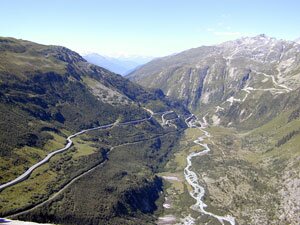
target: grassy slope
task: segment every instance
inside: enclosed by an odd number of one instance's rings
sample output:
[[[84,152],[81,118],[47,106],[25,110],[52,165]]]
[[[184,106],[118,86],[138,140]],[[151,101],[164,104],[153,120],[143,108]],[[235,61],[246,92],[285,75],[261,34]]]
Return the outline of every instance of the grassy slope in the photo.
[[[62,47],[41,45],[26,41],[7,38],[0,38],[0,110],[1,114],[0,123],[0,154],[1,170],[0,175],[1,183],[10,180],[20,174],[28,167],[42,158],[49,152],[61,147],[65,142],[65,138],[72,133],[81,129],[113,122],[117,120],[126,121],[145,117],[149,115],[141,106],[146,106],[155,111],[161,111],[173,109],[182,114],[188,112],[176,102],[167,100],[159,90],[148,91],[119,76],[99,67],[88,64],[76,53]],[[103,151],[109,147],[128,141],[134,141],[151,138],[152,136],[166,132],[158,123],[153,121],[145,127],[116,129],[110,132],[106,131],[81,137],[75,140],[75,145],[70,151],[54,157],[49,163],[36,170],[28,180],[13,187],[8,188],[1,193],[0,198],[1,203],[0,210],[1,215],[6,215],[34,205],[45,200],[70,180],[79,174],[104,160]],[[132,184],[127,182],[126,185],[116,182],[112,189],[122,188],[122,193],[141,188],[152,190],[154,195],[158,193],[159,183],[154,177],[154,171],[159,170],[176,140],[180,132],[175,130],[165,137],[166,141],[155,138],[147,144],[141,144],[141,150],[139,154],[135,154],[128,160],[126,156],[130,153],[131,148],[125,148],[116,161],[111,160],[109,164],[113,168],[122,162],[124,170],[130,172]],[[68,204],[68,199],[64,207],[54,208],[61,222],[68,220],[64,216],[79,223],[85,220],[85,216],[77,217],[70,212],[65,211]],[[120,215],[116,214],[113,207],[109,212],[104,210],[100,215],[98,210],[90,209],[91,217],[103,218],[109,216],[117,219]],[[118,203],[119,192],[114,192],[110,202],[100,201],[101,207],[107,208]],[[108,101],[102,97],[106,90],[114,94]],[[129,208],[134,206],[130,199],[123,197],[123,204],[127,204]],[[106,179],[111,180],[118,179],[113,175],[118,172],[113,170]],[[136,212],[121,215],[129,216],[128,221],[133,220]],[[151,205],[158,196],[149,196],[148,201]],[[95,195],[101,196],[104,192],[94,189]],[[100,86],[97,93],[93,92],[94,84]],[[111,188],[100,182],[104,191]],[[139,211],[140,218],[147,217],[144,212]],[[30,214],[37,219],[41,219],[37,210],[36,215]],[[87,192],[87,188],[77,187],[82,192]],[[56,221],[50,214],[48,220]],[[98,172],[101,176],[106,173]],[[68,194],[68,198],[75,197]],[[182,123],[177,125],[182,128]],[[145,182],[145,177],[150,180]],[[77,189],[76,183],[73,188]]]
[[[298,171],[300,170],[299,159],[300,123],[297,105],[293,107],[287,105],[286,110],[263,125],[255,129],[245,130],[216,126],[212,126],[207,129],[213,137],[205,140],[212,150],[209,154],[194,159],[193,168],[197,173],[201,183],[206,188],[205,202],[208,206],[208,211],[221,215],[232,214],[239,224],[297,224],[298,206],[298,199],[300,179]],[[190,214],[196,217],[200,215],[189,208],[195,201],[187,194],[190,187],[185,181],[183,174],[183,170],[186,165],[186,157],[190,152],[203,150],[198,146],[192,142],[203,133],[196,128],[189,128],[180,142],[177,152],[164,169],[163,176],[176,176],[179,181],[166,181],[167,185],[165,191],[167,202],[171,204],[171,209],[164,209],[163,215],[175,215],[178,220]],[[218,224],[220,223],[207,216],[201,216],[197,223]]]
[[[278,141],[287,136],[292,132],[300,129],[300,120],[296,119],[288,122],[290,111],[282,114],[263,126],[249,132],[238,132],[232,128],[212,127],[208,129],[212,136],[207,142],[213,150],[210,154],[196,158],[193,163],[193,167],[206,191],[204,200],[208,207],[208,211],[221,215],[231,214],[236,217],[238,224],[297,224],[297,210],[289,215],[289,211],[296,210],[291,206],[297,202],[297,189],[293,188],[293,182],[300,182],[296,172],[300,170],[298,161],[299,155],[299,133],[293,136],[283,144],[277,147]],[[171,209],[164,209],[164,215],[175,215],[178,220],[190,214],[196,217],[200,215],[189,208],[195,201],[187,194],[190,187],[185,181],[182,171],[186,165],[186,156],[193,151],[201,151],[201,147],[191,142],[203,134],[197,129],[190,127],[182,138],[177,152],[164,169],[163,176],[176,176],[179,181],[166,181],[167,185],[165,191],[167,202],[171,204]],[[197,223],[218,224],[218,222],[207,216],[201,216]]]
[[[108,156],[109,160],[101,167],[79,180],[61,195],[44,206],[24,216],[18,217],[21,219],[27,219],[36,220],[42,222],[49,221],[66,224],[89,224],[108,223],[137,224],[143,222],[143,224],[150,223],[152,224],[155,219],[152,214],[157,206],[152,203],[158,196],[158,190],[160,190],[159,180],[155,177],[155,173],[159,170],[169,157],[172,149],[176,142],[178,135],[176,130],[170,129],[165,130],[156,128],[153,123],[147,123],[125,128],[116,127],[108,131],[93,132],[77,141],[79,153],[73,154],[67,165],[71,164],[69,170],[72,172],[76,163],[72,163],[79,155],[93,152],[93,145],[87,147],[88,143],[95,143],[95,140],[106,148],[124,143],[133,143],[113,149]],[[122,134],[124,138],[120,139],[118,134]],[[84,196],[81,193],[88,189]],[[61,174],[71,174],[65,171]],[[49,165],[56,165],[55,161]]]
[[[245,75],[245,68],[259,68],[256,70],[265,70],[264,66],[251,61],[246,61],[241,57],[236,59],[232,64],[241,70],[233,74],[232,78],[224,76],[231,72],[224,73],[227,67],[209,67],[214,70],[211,77],[206,78],[207,87],[202,90],[198,89],[191,93],[192,87],[200,84],[201,72],[195,73],[195,65],[201,65],[201,59],[196,62],[190,62],[192,66],[185,62],[193,59],[192,55],[181,54],[160,59],[149,63],[131,75],[132,79],[143,85],[159,87],[166,91],[171,96],[187,100],[183,102],[196,114],[200,113],[199,118],[207,114],[206,119],[212,124],[217,105],[226,109],[217,113],[221,120],[221,126],[209,128],[213,137],[209,143],[213,150],[209,155],[195,159],[194,167],[207,190],[206,200],[210,210],[220,214],[229,213],[237,217],[239,224],[299,224],[299,203],[298,205],[300,180],[299,173],[299,142],[300,138],[299,121],[299,88],[285,94],[273,94],[269,91],[261,90],[252,91],[244,102],[234,102],[231,107],[227,100],[232,94],[235,98],[243,99],[247,92],[240,90],[247,80],[249,87],[258,88],[278,88],[271,79],[262,74],[251,71],[247,79]],[[182,211],[185,216],[191,212],[182,206],[190,205],[191,198],[182,197],[183,201],[177,198],[183,192],[184,182],[171,181],[167,190],[174,201],[174,209],[166,210],[165,214],[172,213],[180,219]],[[172,174],[180,178],[185,164],[186,152],[192,150],[192,146],[183,145],[179,148],[180,153],[171,161],[164,174]],[[210,102],[199,107],[193,107],[193,94],[198,91],[203,94],[206,88],[210,91],[211,96]],[[291,74],[286,75],[288,87],[297,87],[299,74],[296,68]],[[267,74],[277,74],[275,64],[270,64]],[[209,59],[209,54],[201,56],[198,51],[197,57]],[[202,101],[206,96],[201,96]],[[209,221],[213,223],[217,221]]]

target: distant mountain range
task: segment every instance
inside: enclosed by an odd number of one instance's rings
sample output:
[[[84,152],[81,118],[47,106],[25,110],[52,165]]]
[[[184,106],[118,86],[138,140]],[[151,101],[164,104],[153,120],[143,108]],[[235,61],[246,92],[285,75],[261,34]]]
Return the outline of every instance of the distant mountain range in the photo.
[[[131,72],[138,67],[152,60],[153,58],[154,57],[138,56],[130,56],[126,57],[124,56],[113,58],[115,57],[104,56],[97,53],[89,53],[91,54],[84,55],[83,58],[84,58],[89,62],[107,69],[113,72],[121,75],[125,75]]]

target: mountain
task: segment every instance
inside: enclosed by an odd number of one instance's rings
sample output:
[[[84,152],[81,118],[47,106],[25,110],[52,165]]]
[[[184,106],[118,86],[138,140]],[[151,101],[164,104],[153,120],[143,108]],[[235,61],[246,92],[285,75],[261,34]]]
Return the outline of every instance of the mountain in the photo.
[[[102,56],[96,53],[93,53],[83,56],[87,61],[91,63],[107,69],[113,72],[121,75],[127,71],[128,69],[121,65],[121,62],[113,62],[110,58]]]
[[[204,46],[152,61],[138,68],[128,76],[134,83],[123,77],[88,62],[75,52],[60,46],[48,46],[11,38],[0,38],[0,216],[14,219],[59,224],[210,224],[228,223],[233,224],[300,224],[300,211],[299,194],[300,176],[299,152],[300,134],[300,67],[300,45],[295,42],[282,40],[260,35],[227,42],[214,46]],[[12,180],[56,150],[65,148],[69,147],[56,155],[32,172],[28,179],[3,189],[1,185]],[[187,106],[194,115],[190,115]]]
[[[117,57],[116,58],[116,59],[124,61],[129,61],[137,63],[140,65],[147,63],[155,58],[155,57],[148,56],[132,55],[121,55]]]
[[[145,88],[107,70],[89,63],[75,52],[60,46],[48,46],[12,38],[0,38],[0,184],[4,184],[18,177],[30,167],[45,158],[49,153],[63,148],[72,137],[73,144],[67,150],[54,156],[50,160],[33,171],[29,178],[22,182],[0,190],[0,217],[9,216],[16,219],[65,224],[102,224],[108,221],[112,224],[133,224],[150,223],[155,220],[153,213],[159,206],[154,202],[161,197],[162,180],[155,175],[165,163],[186,126],[181,118],[190,113],[177,102],[167,99],[161,90]],[[174,117],[174,121],[167,124],[163,120]],[[161,115],[166,111],[168,115]],[[98,128],[110,124],[108,127]]]
[[[218,105],[227,108],[236,102],[245,98],[250,99],[254,94],[262,96],[272,94],[273,96],[284,95],[292,90],[296,90],[300,85],[299,73],[300,69],[299,58],[300,45],[290,41],[278,40],[262,35],[251,38],[244,38],[214,46],[205,46],[185,51],[175,55],[157,59],[141,67],[127,76],[130,79],[146,87],[153,87],[162,89],[166,95],[183,101],[185,105],[195,112],[203,111]],[[251,112],[247,108],[240,119],[242,120],[249,116]]]
[[[93,64],[100,66],[118,74],[125,75],[133,70],[137,67],[148,62],[154,58],[150,57],[135,56],[129,57],[121,57],[116,58],[105,56],[100,55],[96,53],[92,53],[83,56],[87,61]]]
[[[160,88],[171,98],[182,101],[197,117],[206,138],[200,137],[196,142],[210,148],[212,152],[194,159],[192,168],[199,176],[199,181],[205,189],[205,202],[208,206],[207,211],[221,215],[232,215],[238,224],[300,224],[299,188],[300,180],[300,167],[298,162],[300,155],[298,147],[300,139],[300,106],[299,102],[300,94],[300,45],[293,41],[279,40],[263,35],[253,37],[247,37],[213,46],[204,46],[188,50],[174,55],[156,59],[142,66],[127,76],[131,80],[146,87]],[[181,205],[187,205],[187,200],[177,199],[170,189],[169,202],[180,201],[171,210],[178,212],[184,210]],[[196,221],[204,223],[213,223],[214,220],[206,215]],[[184,140],[191,138],[197,132],[194,124]],[[186,168],[178,162],[175,168]],[[183,145],[181,149],[183,155],[187,146]],[[186,215],[195,211],[187,211]],[[197,211],[197,207],[191,206]]]
[[[294,40],[295,42],[300,43],[300,38],[298,38]]]

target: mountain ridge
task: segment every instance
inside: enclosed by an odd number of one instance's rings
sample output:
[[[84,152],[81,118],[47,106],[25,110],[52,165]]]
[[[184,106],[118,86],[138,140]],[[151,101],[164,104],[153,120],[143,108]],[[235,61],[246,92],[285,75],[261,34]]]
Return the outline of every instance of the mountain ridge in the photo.
[[[92,53],[84,55],[83,54],[83,59],[84,58],[89,62],[96,65],[103,67],[115,73],[123,75],[127,75],[129,73],[147,62],[152,60],[152,57],[141,57],[137,56],[131,57],[114,57],[104,56],[97,53]]]
[[[296,187],[300,186],[299,165],[299,145],[300,137],[299,108],[300,88],[300,45],[292,41],[279,40],[262,35],[243,38],[213,46],[204,46],[179,53],[175,55],[154,60],[130,74],[128,78],[146,87],[153,87],[162,89],[169,97],[180,100],[200,119],[192,130],[188,130],[184,141],[193,136],[198,125],[202,129],[196,142],[201,144],[206,150],[211,149],[210,153],[195,158],[191,167],[195,173],[199,174],[198,179],[205,189],[205,202],[208,206],[208,212],[234,216],[238,224],[299,224],[300,220],[298,199],[300,194]],[[171,188],[168,197],[168,202],[176,202],[169,212],[177,211],[182,218],[181,212],[186,209],[186,216],[192,211],[187,211],[186,201],[178,199]],[[201,215],[197,222],[203,223],[212,221]],[[170,173],[175,168],[170,163]],[[177,163],[176,168],[184,165]],[[186,149],[183,143],[182,152]],[[210,139],[205,140],[203,134]],[[177,170],[174,176],[179,176]],[[192,197],[196,192],[191,192]]]
[[[182,100],[192,110],[199,111],[199,108],[207,108],[211,102],[223,104],[228,101],[230,102],[249,94],[249,90],[259,90],[255,92],[264,94],[263,90],[268,90],[274,94],[289,91],[300,87],[299,79],[300,45],[290,41],[279,40],[262,35],[259,35],[251,38],[243,38],[233,41],[226,42],[215,46],[205,46],[185,51],[175,55],[154,60],[128,75],[128,78],[142,85],[153,87],[160,88],[165,92],[167,96]]]
[[[56,150],[69,148],[65,151],[52,157],[49,161],[34,170],[28,179],[2,190],[0,194],[0,215],[5,216],[25,211],[50,198],[49,206],[43,205],[19,216],[22,220],[41,221],[64,224],[101,223],[110,219],[113,224],[118,223],[129,224],[155,220],[153,213],[158,207],[154,202],[159,198],[162,186],[161,179],[155,175],[169,157],[185,126],[183,120],[179,118],[169,124],[164,123],[159,113],[147,120],[150,111],[158,112],[171,111],[183,117],[189,112],[177,102],[167,99],[161,91],[156,89],[146,89],[120,76],[105,69],[89,63],[77,53],[64,47],[42,45],[28,41],[11,38],[0,38],[0,147],[0,163],[1,167],[0,182],[2,184],[12,180]],[[112,126],[102,130],[91,130],[72,139],[72,146],[65,141],[75,133],[117,122],[121,126]],[[75,178],[89,171],[91,171],[79,180],[69,185],[67,190],[51,199],[51,197]],[[87,205],[75,211],[71,210],[70,204]],[[111,196],[107,200],[101,196]],[[109,152],[115,145],[116,150]],[[133,125],[127,121],[136,121]],[[146,197],[140,205],[142,197]]]

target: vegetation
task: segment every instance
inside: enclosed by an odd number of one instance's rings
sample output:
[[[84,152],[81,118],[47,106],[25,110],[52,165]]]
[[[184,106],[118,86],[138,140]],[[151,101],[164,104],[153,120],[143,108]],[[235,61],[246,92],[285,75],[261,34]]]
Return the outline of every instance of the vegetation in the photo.
[[[261,35],[256,37],[243,38],[214,46],[205,46],[188,50],[174,55],[161,58],[150,62],[133,71],[128,77],[146,87],[160,88],[168,95],[180,100],[201,120],[204,116],[210,127],[208,129],[212,136],[207,142],[213,151],[208,154],[194,159],[193,167],[206,191],[205,201],[209,211],[222,215],[227,213],[233,215],[237,220],[237,224],[299,224],[299,188],[300,182],[299,169],[300,114],[299,105],[300,90],[299,67],[299,46],[284,40],[278,40]],[[176,215],[177,221],[193,212],[183,206],[188,199],[182,201],[176,197],[180,193],[177,188],[180,182],[170,181],[166,193],[172,200],[173,208],[165,210],[165,215]],[[183,169],[187,152],[198,149],[194,146],[189,146],[184,138],[180,150],[167,166],[165,173],[179,177],[177,167]],[[201,224],[215,224],[220,222],[209,220],[212,219],[201,215],[197,222]],[[278,50],[279,46],[289,47],[285,50]]]
[[[118,121],[111,129],[91,131],[74,139],[74,146],[68,151],[55,157],[47,164],[35,171],[29,179],[15,186],[5,189],[0,196],[0,216],[28,210],[14,218],[25,220],[66,224],[155,224],[157,215],[174,215],[178,221],[191,214],[199,223],[214,224],[219,222],[209,216],[200,215],[189,207],[195,202],[189,195],[191,188],[186,182],[182,172],[185,168],[187,154],[203,150],[201,146],[195,145],[193,141],[203,134],[199,129],[189,128],[181,135],[186,126],[183,120],[189,113],[182,105],[189,106],[201,118],[206,115],[210,137],[204,141],[213,150],[207,154],[193,159],[193,168],[206,192],[204,198],[208,211],[221,215],[229,214],[235,217],[238,224],[297,224],[300,206],[298,201],[300,180],[299,175],[299,147],[300,133],[298,80],[293,75],[293,91],[278,84],[268,74],[275,74],[274,63],[256,61],[247,55],[235,54],[229,65],[220,52],[229,55],[239,49],[235,42],[224,46],[199,48],[154,61],[142,67],[130,77],[153,89],[146,89],[102,68],[89,64],[76,53],[63,47],[38,45],[27,41],[0,38],[0,59],[0,183],[5,182],[15,177],[42,158],[50,151],[64,146],[66,137],[79,130]],[[161,126],[161,115],[155,115],[151,120],[129,125],[121,125],[117,123],[150,117],[144,106],[157,113],[173,109],[174,113],[164,116],[177,126]],[[165,200],[161,197],[166,197],[172,208],[164,209],[159,205]],[[248,69],[249,65],[259,68],[267,74]],[[160,88],[180,102],[167,98],[161,90],[155,88]],[[247,86],[257,90],[248,93],[243,89]],[[156,175],[173,177],[164,181]],[[288,83],[289,73],[280,78]],[[231,103],[227,101],[231,96],[237,99]],[[255,42],[266,37],[257,37]],[[295,72],[299,66],[294,65]],[[163,71],[161,76],[155,75]],[[164,196],[159,194],[164,190]]]
[[[142,221],[147,224],[147,221],[152,224],[156,220],[151,213],[158,208],[154,203],[159,197],[158,193],[162,190],[162,185],[161,180],[154,175],[164,164],[170,156],[171,151],[177,140],[179,135],[174,130],[166,131],[160,128],[155,127],[155,124],[148,122],[139,126],[128,129],[117,127],[107,131],[92,132],[76,142],[81,146],[85,143],[101,143],[103,147],[109,149],[109,146],[118,146],[109,151],[107,162],[100,167],[83,177],[62,194],[45,205],[18,218],[44,222],[52,221],[53,222],[67,224],[97,224],[102,223],[113,224],[118,223],[127,224],[138,223]],[[65,158],[52,164],[55,170],[59,169],[61,175],[68,175],[73,176],[72,171],[78,172],[76,165],[82,165],[82,163],[72,163],[79,155],[75,154],[68,160]],[[85,160],[85,164],[92,166],[91,158]],[[93,151],[86,148],[77,148],[85,152]],[[118,132],[123,134],[122,140],[117,136]],[[106,140],[106,142],[94,140]],[[85,192],[84,197],[81,192]],[[84,191],[88,189],[88,193]],[[66,167],[70,169],[63,169]]]
[[[278,141],[276,145],[274,146],[279,147],[282,145],[283,145],[296,135],[300,134],[300,130],[295,130],[289,133],[281,139],[279,140]]]
[[[102,68],[89,64],[79,55],[64,47],[39,45],[31,42],[9,38],[0,38],[0,144],[0,159],[1,165],[0,182],[4,183],[17,177],[33,164],[45,157],[48,152],[58,149],[65,145],[66,137],[80,130],[110,123],[130,121],[150,117],[144,106],[156,111],[174,110],[183,116],[189,112],[177,102],[166,98],[160,90],[148,90]],[[161,169],[168,158],[172,149],[177,141],[181,131],[185,126],[182,120],[175,121],[178,129],[173,127],[161,128],[159,116],[155,119],[139,124],[115,127],[115,128],[90,132],[75,139],[73,147],[64,153],[57,155],[46,164],[35,170],[29,179],[12,187],[7,188],[0,193],[0,215],[4,216],[28,209],[42,202],[47,203],[19,217],[25,220],[29,219],[64,224],[91,224],[106,223],[108,219],[113,224],[117,223],[140,224],[141,220],[151,223],[155,220],[152,214],[157,208],[155,204],[162,187],[161,180],[154,175]],[[73,183],[69,183],[92,168],[96,168]],[[68,187],[60,195],[53,196],[59,190]],[[111,196],[107,200],[104,196]],[[89,199],[91,204],[86,204]],[[146,200],[140,200],[146,196]]]

